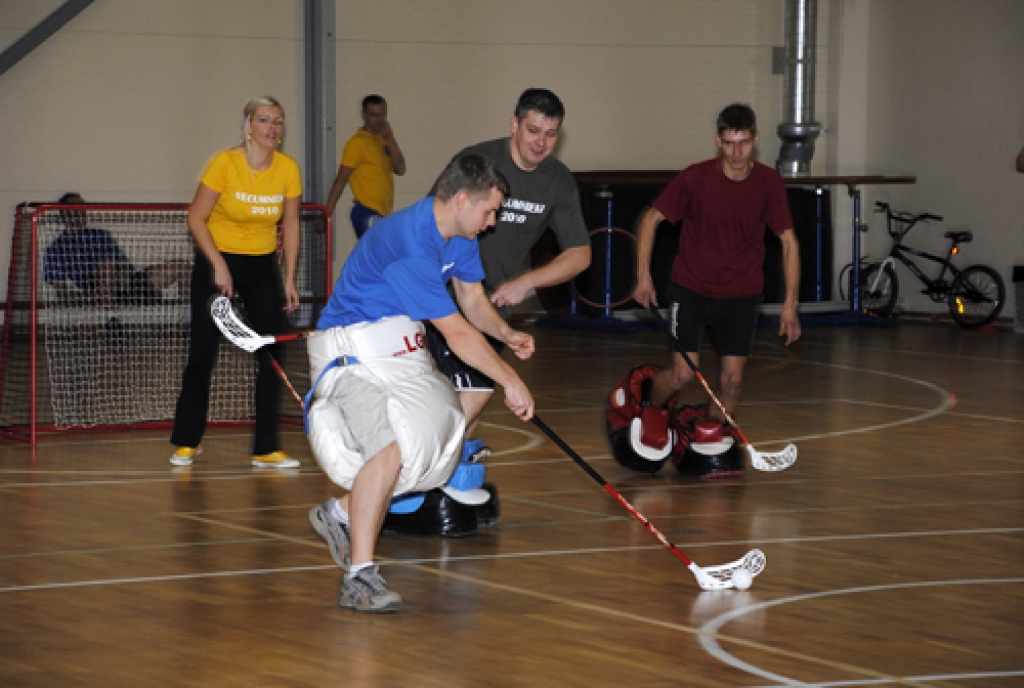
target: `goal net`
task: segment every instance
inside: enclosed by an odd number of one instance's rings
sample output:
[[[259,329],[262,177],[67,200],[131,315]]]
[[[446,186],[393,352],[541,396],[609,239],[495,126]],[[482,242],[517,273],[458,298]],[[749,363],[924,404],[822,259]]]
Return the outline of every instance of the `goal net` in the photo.
[[[0,362],[0,434],[35,442],[37,431],[75,428],[168,426],[171,422],[187,356],[190,323],[189,284],[195,249],[186,224],[187,204],[20,204],[16,212]],[[295,278],[302,304],[289,318],[294,329],[313,328],[330,290],[330,223],[321,205],[303,205],[301,213],[301,249]],[[213,375],[209,419],[211,423],[250,422],[253,415],[253,384],[258,358],[223,341]],[[308,367],[302,342],[288,343],[285,370],[297,390],[308,389]],[[301,418],[301,410],[283,388],[282,415]]]

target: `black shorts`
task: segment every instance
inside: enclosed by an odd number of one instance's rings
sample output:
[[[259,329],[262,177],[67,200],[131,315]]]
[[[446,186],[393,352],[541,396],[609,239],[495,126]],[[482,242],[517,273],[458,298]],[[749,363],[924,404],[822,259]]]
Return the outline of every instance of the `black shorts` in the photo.
[[[449,347],[443,335],[430,322],[426,323],[428,347],[441,374],[448,378],[457,391],[472,391],[493,392],[495,388],[495,382],[483,373],[463,362]],[[505,344],[487,335],[483,336],[499,355],[505,348]]]
[[[749,357],[752,351],[763,296],[759,294],[749,297],[718,299],[704,296],[671,282],[667,291],[670,324],[675,335],[673,347],[676,351],[691,353],[700,351],[704,330],[708,330],[715,348],[721,356]]]

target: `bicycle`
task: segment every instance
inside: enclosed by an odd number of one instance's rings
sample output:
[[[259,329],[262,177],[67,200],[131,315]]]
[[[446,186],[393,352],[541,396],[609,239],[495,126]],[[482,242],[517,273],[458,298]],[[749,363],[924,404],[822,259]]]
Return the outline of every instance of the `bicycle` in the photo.
[[[948,231],[943,236],[951,241],[949,250],[944,258],[903,244],[906,235],[918,222],[943,221],[942,217],[928,213],[915,215],[892,209],[889,204],[878,201],[875,212],[886,214],[888,232],[893,240],[889,253],[882,261],[863,261],[858,277],[861,308],[867,313],[883,318],[891,317],[898,299],[899,282],[895,268],[897,259],[927,288],[921,292],[937,303],[946,302],[952,319],[960,326],[966,329],[976,328],[991,322],[998,316],[1005,302],[1006,290],[1003,280],[995,270],[985,265],[974,265],[961,270],[952,263],[952,257],[959,254],[961,244],[971,243],[974,234],[969,231]],[[924,274],[910,256],[914,256],[938,263],[943,267],[933,280]],[[848,283],[853,295],[851,265],[847,264],[840,274],[840,289]]]

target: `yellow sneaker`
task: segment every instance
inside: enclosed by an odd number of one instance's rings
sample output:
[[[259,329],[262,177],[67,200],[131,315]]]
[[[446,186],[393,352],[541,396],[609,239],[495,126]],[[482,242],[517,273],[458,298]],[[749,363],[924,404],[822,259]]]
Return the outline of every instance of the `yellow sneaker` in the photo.
[[[188,466],[192,465],[194,457],[202,451],[201,447],[192,447],[182,446],[175,451],[170,458],[170,463],[175,466]]]
[[[282,451],[276,451],[268,454],[258,455],[254,455],[252,461],[252,466],[262,468],[274,468],[278,469],[299,468],[301,465],[300,461],[290,457]]]

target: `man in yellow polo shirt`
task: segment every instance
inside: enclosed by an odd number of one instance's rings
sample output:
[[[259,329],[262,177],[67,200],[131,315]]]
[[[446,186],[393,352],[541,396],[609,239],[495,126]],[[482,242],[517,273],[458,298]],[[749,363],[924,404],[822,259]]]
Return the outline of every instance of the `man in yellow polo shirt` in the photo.
[[[362,117],[364,124],[345,144],[337,176],[328,195],[326,206],[333,215],[337,203],[346,185],[351,184],[354,202],[350,217],[358,239],[374,222],[391,213],[394,199],[394,175],[404,176],[406,170],[405,159],[387,119],[387,103],[381,95],[367,95],[362,102]]]

